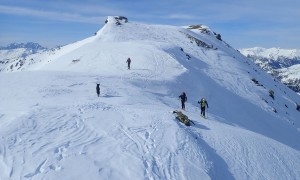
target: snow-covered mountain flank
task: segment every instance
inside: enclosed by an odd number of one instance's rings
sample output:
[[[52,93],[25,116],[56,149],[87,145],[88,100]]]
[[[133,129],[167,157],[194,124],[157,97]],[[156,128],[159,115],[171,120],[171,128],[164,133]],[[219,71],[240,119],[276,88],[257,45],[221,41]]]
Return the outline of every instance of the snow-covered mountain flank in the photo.
[[[49,52],[35,54],[19,68],[4,68],[0,74],[0,179],[150,179],[273,179],[300,179],[300,121],[297,106],[300,102],[300,96],[257,67],[254,63],[224,42],[220,35],[203,25],[180,27],[164,25],[150,25],[131,22],[126,17],[108,17],[105,25],[93,36]],[[174,110],[180,110],[180,102],[178,97],[184,90],[187,95],[186,110],[182,111],[192,121],[191,126],[186,126],[175,118]],[[198,101],[204,96],[210,107],[206,109],[206,118],[201,117]],[[130,71],[127,67],[126,61],[129,56],[132,61]],[[100,83],[100,98],[96,93],[96,83]]]
[[[264,70],[278,79],[289,87],[296,92],[300,93],[300,50],[296,49],[292,49],[270,48],[268,49],[264,48],[256,47],[254,48],[240,49],[240,52],[246,56],[251,59]]]
[[[27,42],[29,43],[12,43],[4,47],[0,47],[0,61],[1,67],[7,67],[9,68],[5,70],[8,71],[12,71],[17,68],[20,69],[22,65],[19,65],[28,61],[29,56],[33,56],[38,53],[40,54],[45,52],[48,51],[53,51],[56,49],[49,49],[42,46],[37,43]],[[2,71],[6,68],[0,68],[0,71]],[[14,66],[11,69],[10,66]]]
[[[55,50],[55,48],[49,49],[42,46],[37,43],[29,42],[27,43],[12,43],[4,47],[0,47],[0,72],[3,71],[12,71],[21,69],[22,65],[26,63],[32,62],[34,57],[38,56],[38,58],[41,54],[45,54],[46,52],[50,53]]]

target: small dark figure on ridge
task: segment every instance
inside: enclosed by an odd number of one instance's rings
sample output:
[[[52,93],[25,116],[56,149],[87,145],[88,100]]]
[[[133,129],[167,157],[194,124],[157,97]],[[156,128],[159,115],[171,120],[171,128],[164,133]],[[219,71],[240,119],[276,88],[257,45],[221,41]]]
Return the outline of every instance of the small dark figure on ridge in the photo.
[[[128,69],[130,69],[131,60],[130,57],[129,57],[126,62],[127,62],[128,66]]]
[[[97,84],[96,89],[96,91],[99,98],[100,95],[100,84]]]

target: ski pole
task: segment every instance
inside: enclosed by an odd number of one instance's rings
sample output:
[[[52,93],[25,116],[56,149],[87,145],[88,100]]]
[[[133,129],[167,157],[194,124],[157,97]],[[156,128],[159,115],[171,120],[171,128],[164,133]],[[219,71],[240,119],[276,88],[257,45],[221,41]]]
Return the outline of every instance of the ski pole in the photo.
[[[185,100],[184,104],[185,103],[185,109],[187,112],[187,106],[186,105],[187,105]]]
[[[207,106],[206,118],[208,118],[208,108]]]
[[[192,122],[195,126],[195,124],[191,119],[190,122]]]

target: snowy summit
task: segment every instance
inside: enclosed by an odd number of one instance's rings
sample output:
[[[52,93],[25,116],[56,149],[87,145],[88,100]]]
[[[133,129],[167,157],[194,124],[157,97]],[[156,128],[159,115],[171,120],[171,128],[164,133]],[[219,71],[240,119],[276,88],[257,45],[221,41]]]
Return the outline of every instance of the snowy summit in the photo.
[[[0,179],[16,180],[21,179],[110,179],[141,179],[173,180],[190,179],[279,179],[300,179],[300,121],[297,106],[300,102],[300,96],[258,68],[254,63],[224,42],[220,35],[203,25],[194,25],[182,27],[134,23],[124,16],[108,17],[104,26],[93,36],[57,49],[34,54],[23,61],[22,65],[12,60],[3,64],[0,76]],[[173,111],[182,111],[191,121],[191,127],[178,121]],[[206,118],[200,117],[200,106],[198,102],[204,97],[209,105],[206,109]],[[179,96],[184,91],[187,95],[185,110],[181,110]],[[131,59],[130,70],[125,61]],[[99,83],[99,98],[95,91]]]

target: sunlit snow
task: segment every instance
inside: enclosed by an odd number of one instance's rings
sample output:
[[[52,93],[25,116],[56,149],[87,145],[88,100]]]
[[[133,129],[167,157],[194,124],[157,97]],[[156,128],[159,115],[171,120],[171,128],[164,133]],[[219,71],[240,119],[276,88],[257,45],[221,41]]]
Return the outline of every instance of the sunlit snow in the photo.
[[[164,179],[168,180],[181,179],[264,179],[272,180],[300,179],[300,112],[296,110],[296,103],[300,104],[300,97],[292,91],[261,70],[252,62],[224,42],[217,39],[211,31],[207,33],[182,27],[159,25],[150,25],[124,21],[109,17],[106,25],[93,36],[66,46],[49,53],[36,54],[31,62],[25,63],[20,70],[0,73],[0,179],[73,179],[131,179]],[[188,99],[184,113],[195,123],[188,127],[176,120],[172,110],[180,110],[180,103],[178,97],[184,90]],[[206,120],[200,116],[200,109],[197,103],[202,97],[206,98],[209,104]],[[131,69],[127,69],[126,60],[129,56],[132,60]],[[96,83],[100,83],[100,98],[96,93]],[[274,99],[269,96],[269,90],[274,92]],[[254,84],[253,79],[258,81],[259,85]]]

